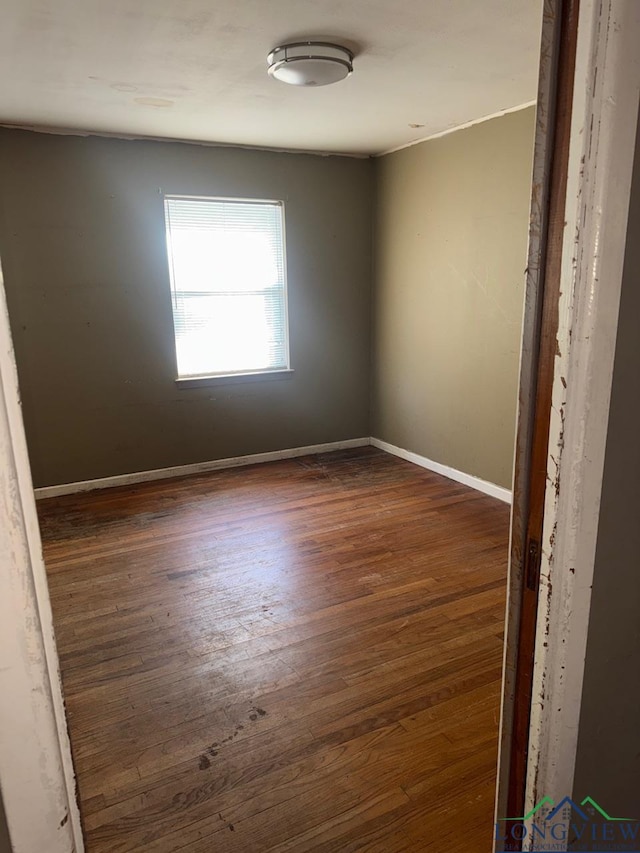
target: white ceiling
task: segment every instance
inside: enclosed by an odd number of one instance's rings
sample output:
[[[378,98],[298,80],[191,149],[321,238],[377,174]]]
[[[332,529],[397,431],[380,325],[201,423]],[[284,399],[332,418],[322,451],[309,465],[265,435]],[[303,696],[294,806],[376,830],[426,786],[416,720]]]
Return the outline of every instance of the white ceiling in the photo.
[[[250,145],[365,154],[383,152],[501,110],[512,108],[535,99],[542,0],[228,0],[3,0],[0,30],[0,123]],[[276,44],[303,38],[325,38],[356,48],[355,71],[349,79],[329,87],[302,90],[275,81],[266,74],[266,55]]]

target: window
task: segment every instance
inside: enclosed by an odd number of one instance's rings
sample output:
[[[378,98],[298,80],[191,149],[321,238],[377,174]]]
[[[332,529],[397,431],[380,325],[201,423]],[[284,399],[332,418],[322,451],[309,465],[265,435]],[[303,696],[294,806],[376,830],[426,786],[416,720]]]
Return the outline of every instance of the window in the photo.
[[[164,198],[178,374],[180,379],[289,370],[283,202],[171,196]]]

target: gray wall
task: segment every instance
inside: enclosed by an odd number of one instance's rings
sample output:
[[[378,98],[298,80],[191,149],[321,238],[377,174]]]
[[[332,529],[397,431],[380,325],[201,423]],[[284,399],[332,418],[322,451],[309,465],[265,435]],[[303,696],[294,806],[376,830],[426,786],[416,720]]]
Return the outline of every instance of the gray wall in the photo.
[[[640,314],[640,133],[636,141],[636,151],[609,421],[584,680],[574,792],[577,799],[591,794],[612,816],[640,818],[640,392],[640,340],[638,329]]]
[[[16,354],[34,482],[40,486],[369,435],[371,233],[373,165],[369,160],[218,148],[174,143],[57,136],[0,129],[0,247]],[[284,199],[286,212],[292,378],[181,389],[175,386],[175,360],[164,229],[162,193],[214,195]]]
[[[375,241],[373,400],[372,436],[505,487],[511,487],[533,148],[535,112],[531,107],[386,156],[377,161],[377,209]]]

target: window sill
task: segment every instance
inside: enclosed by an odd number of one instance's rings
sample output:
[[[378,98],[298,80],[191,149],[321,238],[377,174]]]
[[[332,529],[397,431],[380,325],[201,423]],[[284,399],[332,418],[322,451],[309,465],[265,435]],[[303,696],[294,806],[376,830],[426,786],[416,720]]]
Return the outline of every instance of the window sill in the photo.
[[[294,373],[294,369],[285,369],[283,370],[268,371],[194,377],[177,378],[175,382],[178,388],[195,388],[240,383],[270,381],[284,379],[290,379]]]

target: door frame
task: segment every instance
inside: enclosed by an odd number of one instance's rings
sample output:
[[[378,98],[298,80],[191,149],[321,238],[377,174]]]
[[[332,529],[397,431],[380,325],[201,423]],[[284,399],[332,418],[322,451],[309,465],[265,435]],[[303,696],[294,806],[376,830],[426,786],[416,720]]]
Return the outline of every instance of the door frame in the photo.
[[[558,316],[558,308],[571,121],[571,103],[574,80],[579,0],[548,0],[543,10],[529,234],[518,407],[518,422],[514,468],[514,495],[511,521],[510,562],[501,739],[502,772],[509,781],[497,812],[502,815],[523,815],[524,811],[535,641],[548,454],[550,433],[549,413],[551,408]]]
[[[20,402],[18,382],[2,275],[0,268],[0,686],[0,785],[8,829],[14,853],[83,853],[84,849],[76,791],[76,786],[66,719],[48,589]]]
[[[633,49],[640,41],[640,3],[636,0],[581,0],[579,19],[565,209],[557,337],[551,410],[534,416],[548,418],[549,436],[547,471],[552,488],[546,488],[533,672],[525,798],[527,808],[543,793],[553,796],[570,792],[572,788],[605,445],[640,86],[640,63]],[[0,679],[0,783],[14,853],[81,853],[84,849],[55,642],[3,284],[0,277],[0,491]],[[533,419],[531,383],[538,352],[532,341],[539,332],[539,276],[530,279],[525,310],[525,328],[511,552],[511,580],[497,808],[500,815],[509,791],[509,735],[515,707],[513,669],[509,668],[519,643],[519,596],[522,591],[523,488],[528,482],[528,457],[523,451]],[[546,27],[556,26],[560,0],[544,0]],[[540,241],[533,216],[531,242]],[[548,79],[551,94],[555,72]]]
[[[558,340],[550,421],[549,483],[545,498],[543,543],[535,659],[527,789],[527,803],[532,805],[543,792],[553,796],[572,794],[592,585],[623,270],[640,95],[640,4],[633,0],[581,0],[566,202],[559,309]]]
[[[558,800],[572,794],[600,501],[638,113],[640,85],[640,4],[632,0],[581,0],[578,17],[564,211],[560,229],[537,212],[536,203],[549,188],[548,150],[536,145],[529,259],[546,236],[561,250],[557,282],[545,282],[540,266],[529,269],[525,309],[521,384],[510,558],[510,582],[496,819],[511,816],[508,802],[522,800],[524,816],[545,795]],[[539,578],[528,618],[535,621],[533,642],[520,634],[526,589],[527,529],[533,510],[542,511],[542,536],[539,552]],[[545,0],[540,92],[554,92],[560,83],[562,69],[554,68],[551,55],[562,19],[562,5],[573,0]],[[535,373],[539,366],[533,347],[547,335],[554,343],[551,396],[547,409],[535,411]],[[531,439],[536,426],[547,430],[546,489],[536,497],[531,489]],[[517,659],[523,648],[531,656],[527,707],[517,708],[523,697],[517,690]],[[529,716],[527,743],[519,742],[512,723],[518,711]],[[553,317],[541,309],[546,285],[557,293]],[[513,749],[526,750],[524,777],[514,772]],[[535,185],[542,174],[544,186]],[[542,503],[532,508],[532,499]]]

